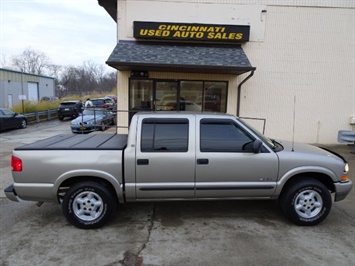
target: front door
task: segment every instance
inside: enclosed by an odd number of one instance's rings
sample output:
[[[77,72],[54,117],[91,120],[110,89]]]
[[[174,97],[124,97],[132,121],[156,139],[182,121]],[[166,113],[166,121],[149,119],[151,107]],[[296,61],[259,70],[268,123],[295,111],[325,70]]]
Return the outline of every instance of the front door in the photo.
[[[174,117],[174,115],[168,115],[164,118],[148,118],[138,121],[138,132],[142,132],[141,138],[137,138],[136,155],[136,193],[137,199],[193,198],[195,186],[194,180],[195,176],[195,150],[194,139],[195,129],[190,129],[194,124],[191,119]]]
[[[270,197],[275,192],[278,170],[278,160],[277,155],[273,152],[269,152],[265,147],[262,152],[255,154],[252,150],[252,144],[255,138],[242,128],[235,120],[227,119],[201,119],[200,124],[196,131],[200,135],[201,141],[197,142],[196,163],[196,198],[224,198],[228,197],[232,198],[255,197]]]

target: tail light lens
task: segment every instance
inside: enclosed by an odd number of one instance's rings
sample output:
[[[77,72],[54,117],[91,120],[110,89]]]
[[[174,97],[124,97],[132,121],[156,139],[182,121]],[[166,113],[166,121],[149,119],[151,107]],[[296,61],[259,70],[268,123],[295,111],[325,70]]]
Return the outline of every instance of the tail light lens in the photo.
[[[13,155],[11,161],[12,171],[19,172],[23,171],[22,170],[22,161],[21,159],[14,156]]]
[[[102,106],[103,108],[107,108],[109,106],[107,104],[103,104]]]

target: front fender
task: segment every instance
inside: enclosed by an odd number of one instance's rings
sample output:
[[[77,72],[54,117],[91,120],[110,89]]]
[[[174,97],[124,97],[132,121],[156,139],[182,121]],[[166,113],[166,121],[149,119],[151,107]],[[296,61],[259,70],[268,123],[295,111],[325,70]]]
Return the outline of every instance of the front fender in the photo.
[[[80,177],[91,177],[103,179],[110,183],[114,188],[118,198],[119,202],[123,202],[123,184],[122,184],[112,175],[106,172],[98,170],[90,169],[82,169],[78,170],[74,170],[63,173],[62,175],[57,178],[54,184],[52,193],[54,197],[57,197],[59,188],[63,182],[70,179]]]
[[[312,176],[310,175],[315,173],[319,174],[322,174],[327,176],[332,179],[332,183],[336,182],[338,178],[337,177],[335,173],[328,169],[323,167],[315,166],[301,166],[303,167],[298,167],[290,170],[283,175],[276,184],[277,185],[275,193],[275,197],[278,197],[280,194],[287,181],[288,181],[297,175],[303,175],[301,174]]]

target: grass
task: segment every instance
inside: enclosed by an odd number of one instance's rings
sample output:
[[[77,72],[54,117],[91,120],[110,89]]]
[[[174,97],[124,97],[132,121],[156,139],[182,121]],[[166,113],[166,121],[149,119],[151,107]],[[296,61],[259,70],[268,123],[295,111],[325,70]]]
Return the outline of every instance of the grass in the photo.
[[[64,101],[73,100],[82,100],[83,102],[88,98],[98,98],[103,97],[106,95],[111,95],[111,94],[115,95],[117,94],[116,90],[115,90],[110,93],[102,94],[94,94],[82,96],[78,95],[74,95],[63,97],[62,99],[55,101],[51,102],[43,101],[38,102],[36,101],[29,101],[27,100],[23,101],[23,106],[22,103],[21,103],[12,107],[11,110],[14,112],[24,114],[28,113],[32,113],[55,109],[57,109],[60,103],[60,102]]]

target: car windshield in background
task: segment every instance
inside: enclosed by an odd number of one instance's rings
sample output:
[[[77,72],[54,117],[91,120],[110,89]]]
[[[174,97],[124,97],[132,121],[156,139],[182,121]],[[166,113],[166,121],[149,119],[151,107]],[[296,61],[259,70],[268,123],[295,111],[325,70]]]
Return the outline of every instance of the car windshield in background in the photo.
[[[103,110],[92,110],[86,109],[83,111],[83,115],[105,115],[105,111]]]

